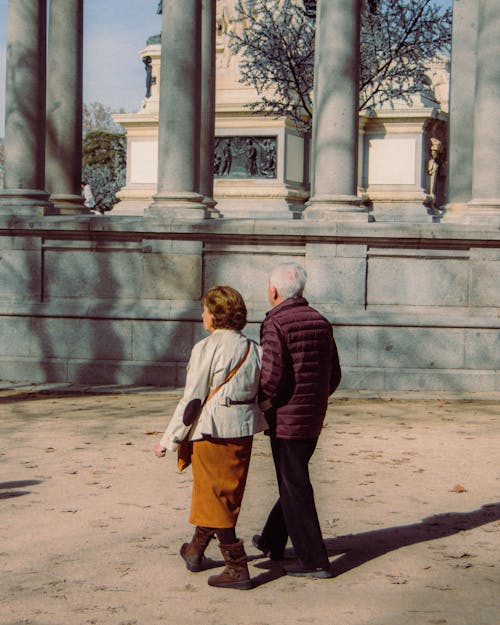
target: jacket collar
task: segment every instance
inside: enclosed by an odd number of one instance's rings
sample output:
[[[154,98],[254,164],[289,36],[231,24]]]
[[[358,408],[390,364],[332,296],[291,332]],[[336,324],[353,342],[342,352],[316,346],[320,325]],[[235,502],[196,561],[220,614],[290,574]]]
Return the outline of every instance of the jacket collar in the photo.
[[[308,306],[308,301],[303,297],[296,298],[288,298],[270,310],[266,314],[266,319],[283,309],[296,307],[301,306]]]
[[[217,328],[213,330],[212,334],[227,333],[232,333],[240,335],[242,334],[242,332],[238,330],[229,328]]]

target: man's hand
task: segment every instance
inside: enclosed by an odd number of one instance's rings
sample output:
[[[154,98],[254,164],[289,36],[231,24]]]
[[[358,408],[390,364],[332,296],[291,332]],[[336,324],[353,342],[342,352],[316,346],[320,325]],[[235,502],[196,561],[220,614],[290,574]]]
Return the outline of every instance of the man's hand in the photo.
[[[270,399],[266,399],[259,403],[260,410],[261,409],[264,413],[272,408],[272,400]]]
[[[154,449],[154,454],[159,458],[161,458],[165,456],[166,452],[166,448],[158,442]]]

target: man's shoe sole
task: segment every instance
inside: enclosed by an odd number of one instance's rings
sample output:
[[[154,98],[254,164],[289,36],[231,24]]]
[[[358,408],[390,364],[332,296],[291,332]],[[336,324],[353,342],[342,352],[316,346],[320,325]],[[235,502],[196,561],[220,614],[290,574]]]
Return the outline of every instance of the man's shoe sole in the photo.
[[[308,570],[296,570],[284,568],[286,575],[296,577],[303,577],[319,579],[324,579],[333,578],[333,575],[330,570],[326,569]]]

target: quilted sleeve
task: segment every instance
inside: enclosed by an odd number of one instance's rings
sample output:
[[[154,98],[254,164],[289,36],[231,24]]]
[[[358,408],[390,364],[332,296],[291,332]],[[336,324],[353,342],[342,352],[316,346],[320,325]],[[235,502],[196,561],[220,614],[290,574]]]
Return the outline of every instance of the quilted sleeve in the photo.
[[[282,382],[283,370],[283,364],[285,360],[285,345],[278,325],[269,319],[264,321],[261,328],[262,363],[259,390],[259,403],[261,403],[263,411],[267,411],[278,394]]]

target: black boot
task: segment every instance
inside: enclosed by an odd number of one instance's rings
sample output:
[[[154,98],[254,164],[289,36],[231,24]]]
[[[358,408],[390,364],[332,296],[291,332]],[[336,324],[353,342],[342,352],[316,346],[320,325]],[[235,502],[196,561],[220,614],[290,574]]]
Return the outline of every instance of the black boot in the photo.
[[[208,578],[208,585],[223,588],[232,588],[244,590],[252,588],[252,583],[249,573],[247,563],[247,557],[243,545],[243,541],[241,540],[231,545],[219,545],[225,562],[225,569],[221,574],[212,576]]]
[[[253,546],[260,550],[265,556],[269,556],[270,559],[274,561],[279,561],[284,559],[284,550],[277,551],[272,549],[267,545],[263,542],[261,535],[257,534],[253,536],[252,541]]]
[[[190,543],[184,543],[180,550],[181,557],[185,560],[187,569],[192,572],[198,572],[203,570],[203,565],[204,553],[211,539],[215,537],[213,530],[209,528],[198,526],[196,526],[194,535]]]

